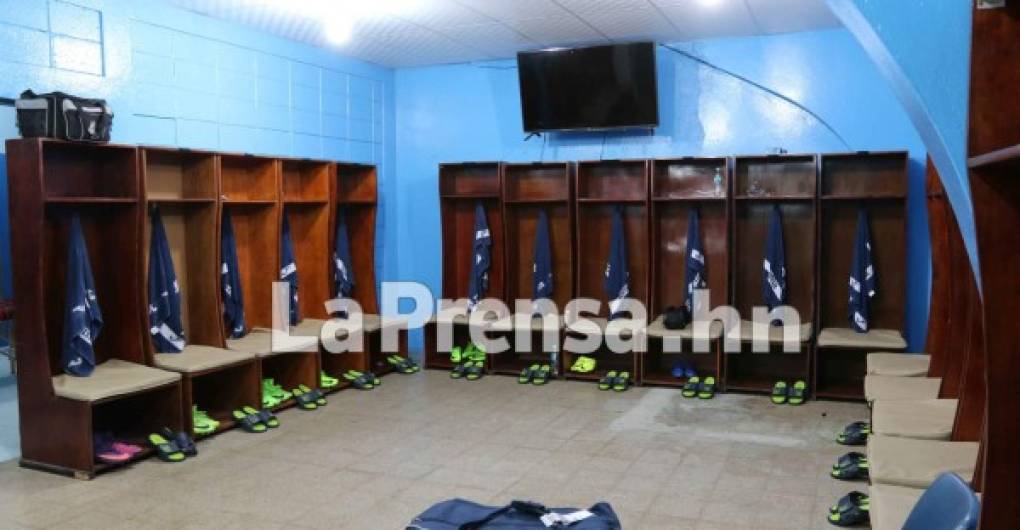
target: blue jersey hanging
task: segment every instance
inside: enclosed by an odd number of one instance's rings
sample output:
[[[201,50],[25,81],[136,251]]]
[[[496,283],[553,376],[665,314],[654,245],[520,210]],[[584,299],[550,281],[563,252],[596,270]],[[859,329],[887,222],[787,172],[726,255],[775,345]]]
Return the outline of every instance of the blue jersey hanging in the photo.
[[[90,376],[95,367],[96,361],[93,345],[103,326],[103,320],[97,297],[87,249],[78,215],[74,213],[70,221],[68,259],[66,281],[66,292],[62,352],[63,369],[66,373],[76,376]]]
[[[229,211],[225,208],[222,213],[221,230],[221,287],[224,311],[224,320],[230,337],[235,339],[244,337],[247,332],[245,320],[243,296],[236,247],[236,241]]]
[[[629,295],[629,275],[626,243],[622,217],[623,213],[622,207],[616,206],[613,210],[611,225],[610,244],[605,270],[604,289],[606,296],[609,301],[609,321],[622,316],[628,310],[624,306],[624,301]]]
[[[148,291],[150,332],[155,350],[160,353],[180,353],[185,347],[185,338],[182,321],[181,296],[170,249],[162,219],[157,209],[153,208],[150,212],[151,233],[148,270]]]
[[[537,220],[533,253],[533,291],[532,296],[533,300],[552,298],[554,286],[553,282],[552,259],[549,229],[549,222],[547,214],[544,210],[540,210]]]
[[[771,214],[766,240],[765,254],[763,262],[762,291],[765,305],[771,312],[776,308],[785,304],[787,300],[787,278],[785,264],[785,253],[781,214],[778,206],[774,205]],[[773,324],[779,324],[780,314],[774,314]]]
[[[869,224],[865,210],[859,210],[854,252],[849,277],[849,295],[848,318],[853,329],[858,332],[863,333],[869,331],[870,301],[877,293],[876,274],[873,262]]]
[[[354,291],[355,281],[351,251],[345,212],[338,208],[334,246],[334,283],[335,291],[338,297],[350,297]]]
[[[488,273],[490,266],[490,251],[492,240],[487,221],[485,209],[481,202],[477,202],[475,210],[474,237],[473,244],[471,274],[469,281],[469,290],[468,294],[469,300],[468,307],[469,311],[473,311],[479,302],[485,295],[488,288]]]
[[[694,300],[694,291],[707,288],[707,275],[705,255],[700,235],[700,226],[698,210],[692,208],[689,213],[686,245],[685,274],[685,308],[688,314],[688,321],[692,320],[695,313]]]
[[[280,271],[280,280],[288,283],[290,287],[289,314],[290,325],[296,325],[300,322],[298,290],[299,288],[298,271],[288,217],[285,212],[283,218],[280,245],[281,266]]]

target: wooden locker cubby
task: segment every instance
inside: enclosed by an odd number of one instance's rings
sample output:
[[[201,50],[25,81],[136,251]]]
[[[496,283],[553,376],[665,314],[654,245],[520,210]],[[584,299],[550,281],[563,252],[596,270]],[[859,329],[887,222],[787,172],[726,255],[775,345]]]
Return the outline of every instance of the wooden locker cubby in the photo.
[[[440,200],[442,242],[442,298],[455,300],[467,298],[474,236],[475,205],[480,203],[484,206],[492,241],[490,253],[489,287],[485,297],[505,301],[504,221],[501,188],[502,162],[467,162],[469,163],[440,164],[438,179]],[[426,368],[449,369],[452,365],[447,352],[437,352],[437,321],[434,319],[425,325],[424,364]],[[459,321],[453,323],[454,345],[464,346],[468,341],[468,330],[466,322]]]
[[[909,156],[906,152],[860,152],[822,155],[821,160],[819,213],[818,336],[814,364],[814,386],[817,397],[844,399],[862,399],[867,353],[874,351],[900,352],[907,347],[902,335],[905,317],[906,283],[906,205]],[[847,315],[849,271],[854,252],[858,213],[862,209],[867,212],[877,281],[877,295],[871,300],[869,333],[859,334],[851,330]]]
[[[512,314],[518,309],[512,306],[517,299],[530,300],[533,293],[533,251],[539,213],[544,210],[548,218],[554,289],[552,299],[561,315],[565,306],[573,297],[575,284],[574,275],[573,210],[571,202],[572,168],[569,163],[527,163],[503,165],[503,192],[505,240],[513,243],[506,246],[506,298]],[[510,344],[510,350],[500,354],[489,354],[492,373],[517,376],[521,370],[534,364],[549,364],[555,373],[562,372],[557,362],[562,344],[562,329],[556,331],[556,348],[546,348],[543,333],[538,325],[533,327],[530,340],[531,347],[527,352],[516,353],[516,339],[511,316],[506,320],[510,330],[503,332]],[[530,306],[524,311],[530,314]]]
[[[609,250],[613,208],[622,207],[628,259],[630,298],[638,300],[647,306],[649,299],[650,267],[649,214],[649,162],[645,160],[604,160],[579,162],[575,174],[576,204],[575,208],[576,296],[602,301],[599,313],[593,317],[604,320],[608,315],[608,300],[603,288],[604,273]],[[615,353],[609,350],[604,341],[598,352],[588,355],[597,361],[597,369],[590,373],[573,373],[570,368],[580,354],[563,349],[562,356],[563,373],[567,379],[598,380],[609,370],[628,371],[635,383],[640,383],[639,356],[636,352]],[[566,336],[577,336],[577,332],[566,330]]]
[[[741,332],[741,347],[739,352],[723,352],[727,390],[768,393],[776,381],[783,380],[792,385],[797,379],[810,383],[810,356],[815,310],[817,166],[815,155],[769,155],[761,156],[737,157],[734,162],[731,263],[732,267],[731,299],[743,322],[752,320],[752,307],[764,305],[761,289],[763,255],[773,205],[779,207],[782,219],[788,291],[787,305],[797,308],[804,330],[799,334],[803,338],[796,353],[783,352],[782,342],[770,342],[768,353],[753,353],[750,333]]]
[[[702,245],[704,250],[711,309],[729,303],[729,231],[729,166],[726,158],[683,158],[652,161],[651,178],[651,236],[652,256],[650,321],[661,317],[667,307],[680,307],[684,304],[686,289],[684,282],[689,214],[692,209],[698,211]],[[693,365],[700,377],[715,376],[718,389],[724,389],[720,340],[717,336],[710,341],[711,352],[694,353],[691,335],[655,326],[648,334],[648,351],[644,354],[641,365],[643,384],[682,387],[686,379],[672,377],[671,368],[679,360]],[[722,178],[717,188],[716,177]]]
[[[112,432],[120,438],[144,444],[145,435],[164,426],[183,430],[180,378],[147,367],[143,338],[148,334],[137,311],[142,307],[138,237],[142,212],[139,194],[138,153],[135,147],[110,144],[72,144],[54,140],[26,139],[6,142],[12,220],[17,218],[18,228],[12,232],[12,250],[17,318],[19,399],[22,465],[87,478],[116,466],[95,461],[93,433]],[[54,377],[62,375],[61,360],[70,217],[75,212],[80,218],[105,326],[93,343],[98,367],[92,377],[100,377],[103,362],[129,362],[147,374],[157,374],[167,382],[148,386],[145,390],[109,395],[91,401],[61,397],[55,390]],[[134,461],[152,453],[146,449]]]

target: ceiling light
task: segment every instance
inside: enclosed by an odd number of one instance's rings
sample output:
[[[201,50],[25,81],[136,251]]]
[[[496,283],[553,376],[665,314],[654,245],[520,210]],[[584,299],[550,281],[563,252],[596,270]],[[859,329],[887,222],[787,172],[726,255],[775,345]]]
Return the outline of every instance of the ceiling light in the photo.
[[[702,7],[708,8],[712,8],[716,7],[721,4],[724,0],[696,0]]]
[[[323,29],[326,40],[331,44],[336,45],[346,44],[351,38],[353,31],[353,22],[351,19],[338,14],[327,15],[327,19],[323,23]]]

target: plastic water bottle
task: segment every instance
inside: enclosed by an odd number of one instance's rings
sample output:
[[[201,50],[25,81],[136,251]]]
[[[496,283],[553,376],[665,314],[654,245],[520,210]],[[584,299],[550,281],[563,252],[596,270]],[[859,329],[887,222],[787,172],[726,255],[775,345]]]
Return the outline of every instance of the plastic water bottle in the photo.
[[[723,187],[723,179],[720,168],[716,167],[715,174],[713,179],[714,183],[715,196],[719,197],[723,196],[724,192]]]

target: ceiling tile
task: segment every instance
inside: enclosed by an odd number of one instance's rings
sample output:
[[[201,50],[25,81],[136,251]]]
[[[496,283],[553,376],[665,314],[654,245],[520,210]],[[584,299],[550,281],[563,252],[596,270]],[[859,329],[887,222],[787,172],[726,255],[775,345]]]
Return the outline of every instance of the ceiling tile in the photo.
[[[454,0],[460,4],[485,14],[497,20],[510,21],[551,17],[561,17],[570,14],[552,0]]]
[[[622,13],[604,12],[595,12],[579,14],[586,22],[610,38],[616,41],[641,40],[673,41],[679,39],[682,35],[674,25],[658,10],[646,3],[644,7],[629,9]]]
[[[711,6],[706,6],[698,0],[652,0],[656,5],[680,31],[682,40],[692,40],[726,36],[744,36],[757,34],[758,30],[751,14],[743,1],[723,1]]]
[[[505,22],[509,26],[542,46],[553,46],[586,43],[598,43],[607,42],[607,38],[592,27],[573,15],[548,18],[540,18]]]
[[[407,13],[399,14],[400,18],[410,22],[431,28],[438,28],[456,26],[476,25],[496,22],[493,18],[478,11],[462,5],[452,0],[429,0],[422,3],[416,8]]]
[[[637,9],[641,9],[650,7],[649,0],[554,0],[561,6],[571,12],[578,14],[589,14],[593,13],[612,14],[625,14],[626,10]]]
[[[460,42],[472,48],[483,52],[492,58],[500,59],[514,57],[519,50],[537,48],[539,44],[524,35],[501,23],[490,23],[478,25],[443,28],[439,30],[452,39]]]
[[[841,27],[841,24],[823,0],[746,0],[749,8],[762,33],[771,34]]]

